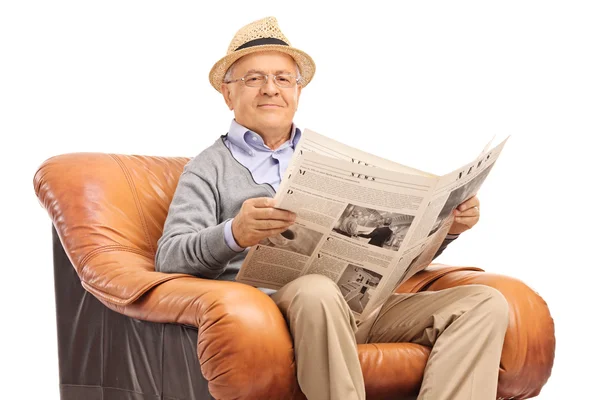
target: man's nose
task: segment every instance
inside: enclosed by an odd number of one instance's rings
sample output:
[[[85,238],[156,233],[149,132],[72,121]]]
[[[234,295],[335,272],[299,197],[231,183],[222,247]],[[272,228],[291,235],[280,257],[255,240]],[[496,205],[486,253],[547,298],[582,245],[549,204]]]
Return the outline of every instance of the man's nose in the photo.
[[[262,93],[265,95],[271,96],[275,96],[280,93],[279,92],[279,88],[275,84],[275,77],[273,76],[267,76],[267,80],[265,84],[261,87]]]

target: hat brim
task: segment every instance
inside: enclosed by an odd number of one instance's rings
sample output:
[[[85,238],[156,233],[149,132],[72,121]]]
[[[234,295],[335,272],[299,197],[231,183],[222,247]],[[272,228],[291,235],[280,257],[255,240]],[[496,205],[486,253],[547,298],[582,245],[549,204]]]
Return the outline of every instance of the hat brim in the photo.
[[[260,45],[243,49],[230,54],[222,58],[214,64],[209,74],[209,80],[211,84],[217,91],[221,92],[221,86],[223,82],[225,74],[232,64],[242,57],[246,55],[258,52],[271,51],[277,51],[287,54],[293,58],[298,66],[302,77],[300,84],[304,87],[311,81],[314,75],[316,67],[314,62],[310,56],[304,52],[293,47],[280,45]]]

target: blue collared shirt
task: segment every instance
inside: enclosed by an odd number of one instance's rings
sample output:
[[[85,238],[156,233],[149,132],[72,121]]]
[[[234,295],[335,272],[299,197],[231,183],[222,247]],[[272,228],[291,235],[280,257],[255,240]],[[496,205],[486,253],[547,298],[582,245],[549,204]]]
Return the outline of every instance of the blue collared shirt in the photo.
[[[254,132],[246,128],[233,120],[228,133],[224,140],[225,144],[230,150],[234,158],[249,170],[255,182],[259,184],[266,183],[272,186],[275,191],[277,190],[284,174],[292,157],[296,146],[301,136],[301,131],[294,123],[292,126],[290,139],[274,150],[266,146],[261,136]],[[228,220],[225,226],[225,241],[230,248],[235,251],[242,251],[245,249],[239,246],[234,240],[231,225],[233,220]]]

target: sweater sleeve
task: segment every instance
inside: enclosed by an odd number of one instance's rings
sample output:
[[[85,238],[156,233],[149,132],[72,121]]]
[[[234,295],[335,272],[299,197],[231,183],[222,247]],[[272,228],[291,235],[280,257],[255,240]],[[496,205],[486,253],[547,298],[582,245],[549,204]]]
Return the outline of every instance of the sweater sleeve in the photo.
[[[434,259],[441,255],[442,253],[452,241],[453,241],[460,236],[457,233],[456,235],[452,234],[447,234],[447,235],[444,239],[440,247],[433,258]]]
[[[237,252],[241,252],[245,250],[245,248],[240,247],[235,240],[232,230],[232,223],[233,219],[229,219],[228,221],[227,219],[224,229],[224,236],[226,244],[233,250]]]
[[[218,195],[215,187],[201,177],[189,171],[184,171],[179,180],[165,223],[162,236],[159,240],[155,261],[156,271],[171,273],[184,273],[206,278],[216,278],[223,273],[228,262],[238,254],[226,244],[224,232],[226,221],[219,223],[218,219],[219,211]]]

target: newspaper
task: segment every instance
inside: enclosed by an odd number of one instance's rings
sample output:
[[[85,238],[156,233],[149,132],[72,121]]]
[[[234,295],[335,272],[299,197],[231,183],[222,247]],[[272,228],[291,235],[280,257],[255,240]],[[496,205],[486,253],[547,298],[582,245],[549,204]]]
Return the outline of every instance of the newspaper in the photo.
[[[490,144],[471,162],[442,177],[395,163],[340,143],[305,128],[275,197],[276,207],[297,213],[296,222],[285,232],[265,239],[250,249],[235,280],[255,286],[276,289],[305,274],[322,274],[336,282],[355,317],[360,320],[381,306],[400,284],[429,265],[453,223],[453,210],[462,202],[477,193],[501,152],[508,138],[489,151]]]

